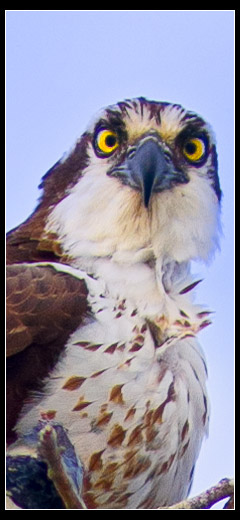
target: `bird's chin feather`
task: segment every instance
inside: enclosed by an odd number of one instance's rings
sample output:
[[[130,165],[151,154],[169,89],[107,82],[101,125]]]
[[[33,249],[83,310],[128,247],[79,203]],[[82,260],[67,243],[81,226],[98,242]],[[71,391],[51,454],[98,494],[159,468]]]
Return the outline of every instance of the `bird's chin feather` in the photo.
[[[72,188],[70,192],[50,213],[45,232],[50,233],[56,233],[63,249],[76,263],[81,262],[82,257],[114,257],[116,261],[121,259],[121,255],[126,258],[131,256],[131,262],[148,257],[151,249],[153,258],[168,257],[179,262],[194,259],[208,260],[218,245],[220,229],[219,216],[219,205],[215,194],[207,180],[202,177],[196,176],[195,172],[190,175],[190,182],[159,193],[155,193],[148,208],[144,206],[140,192],[122,184],[117,180],[104,175],[104,169],[103,164],[101,169],[87,168],[82,179]]]

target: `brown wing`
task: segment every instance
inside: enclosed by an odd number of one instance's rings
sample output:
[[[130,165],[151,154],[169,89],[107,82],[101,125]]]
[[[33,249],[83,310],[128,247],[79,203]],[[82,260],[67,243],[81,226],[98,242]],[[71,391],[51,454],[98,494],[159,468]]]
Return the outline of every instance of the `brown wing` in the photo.
[[[51,266],[39,266],[28,264],[15,264],[7,266],[7,428],[9,433],[14,426],[24,400],[28,398],[30,390],[41,390],[41,382],[55,364],[69,336],[80,324],[89,311],[87,300],[87,289],[84,280],[80,280],[69,274],[58,272]]]

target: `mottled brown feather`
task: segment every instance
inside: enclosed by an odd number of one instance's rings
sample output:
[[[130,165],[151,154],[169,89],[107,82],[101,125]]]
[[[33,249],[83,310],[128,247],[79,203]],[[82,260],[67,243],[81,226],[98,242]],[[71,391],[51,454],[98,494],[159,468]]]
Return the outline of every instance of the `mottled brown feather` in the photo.
[[[53,367],[64,348],[65,343],[69,336],[80,324],[89,311],[87,300],[87,290],[85,282],[66,273],[57,272],[52,266],[43,266],[14,264],[7,266],[7,409],[7,419],[8,433],[13,428],[24,401],[29,395],[30,390],[40,390],[42,381]]]

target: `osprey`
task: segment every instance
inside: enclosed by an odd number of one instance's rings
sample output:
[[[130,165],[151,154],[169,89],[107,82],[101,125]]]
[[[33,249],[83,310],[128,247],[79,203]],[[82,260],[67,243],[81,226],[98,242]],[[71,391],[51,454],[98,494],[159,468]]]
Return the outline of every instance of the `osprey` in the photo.
[[[219,220],[221,191],[218,178],[215,140],[211,128],[201,117],[179,105],[137,98],[120,102],[101,111],[91,123],[70,153],[52,167],[43,178],[40,187],[43,191],[37,208],[27,220],[7,235],[7,337],[8,341],[7,422],[10,447],[28,448],[28,434],[40,420],[63,425],[84,467],[83,498],[88,508],[154,508],[175,503],[188,495],[202,440],[208,429],[209,405],[206,387],[207,371],[203,353],[196,338],[197,332],[209,323],[209,311],[192,302],[192,290],[199,281],[193,279],[190,270],[191,259],[208,261],[218,245],[220,226]]]

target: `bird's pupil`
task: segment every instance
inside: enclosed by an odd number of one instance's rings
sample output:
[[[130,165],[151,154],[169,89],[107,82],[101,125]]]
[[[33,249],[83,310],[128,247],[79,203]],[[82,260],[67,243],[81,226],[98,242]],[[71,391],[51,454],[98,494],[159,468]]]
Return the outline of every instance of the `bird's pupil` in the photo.
[[[106,137],[105,144],[109,147],[113,147],[116,143],[116,137],[113,135],[109,135]]]
[[[193,155],[196,151],[196,144],[192,142],[190,142],[185,145],[185,150],[188,155]]]

